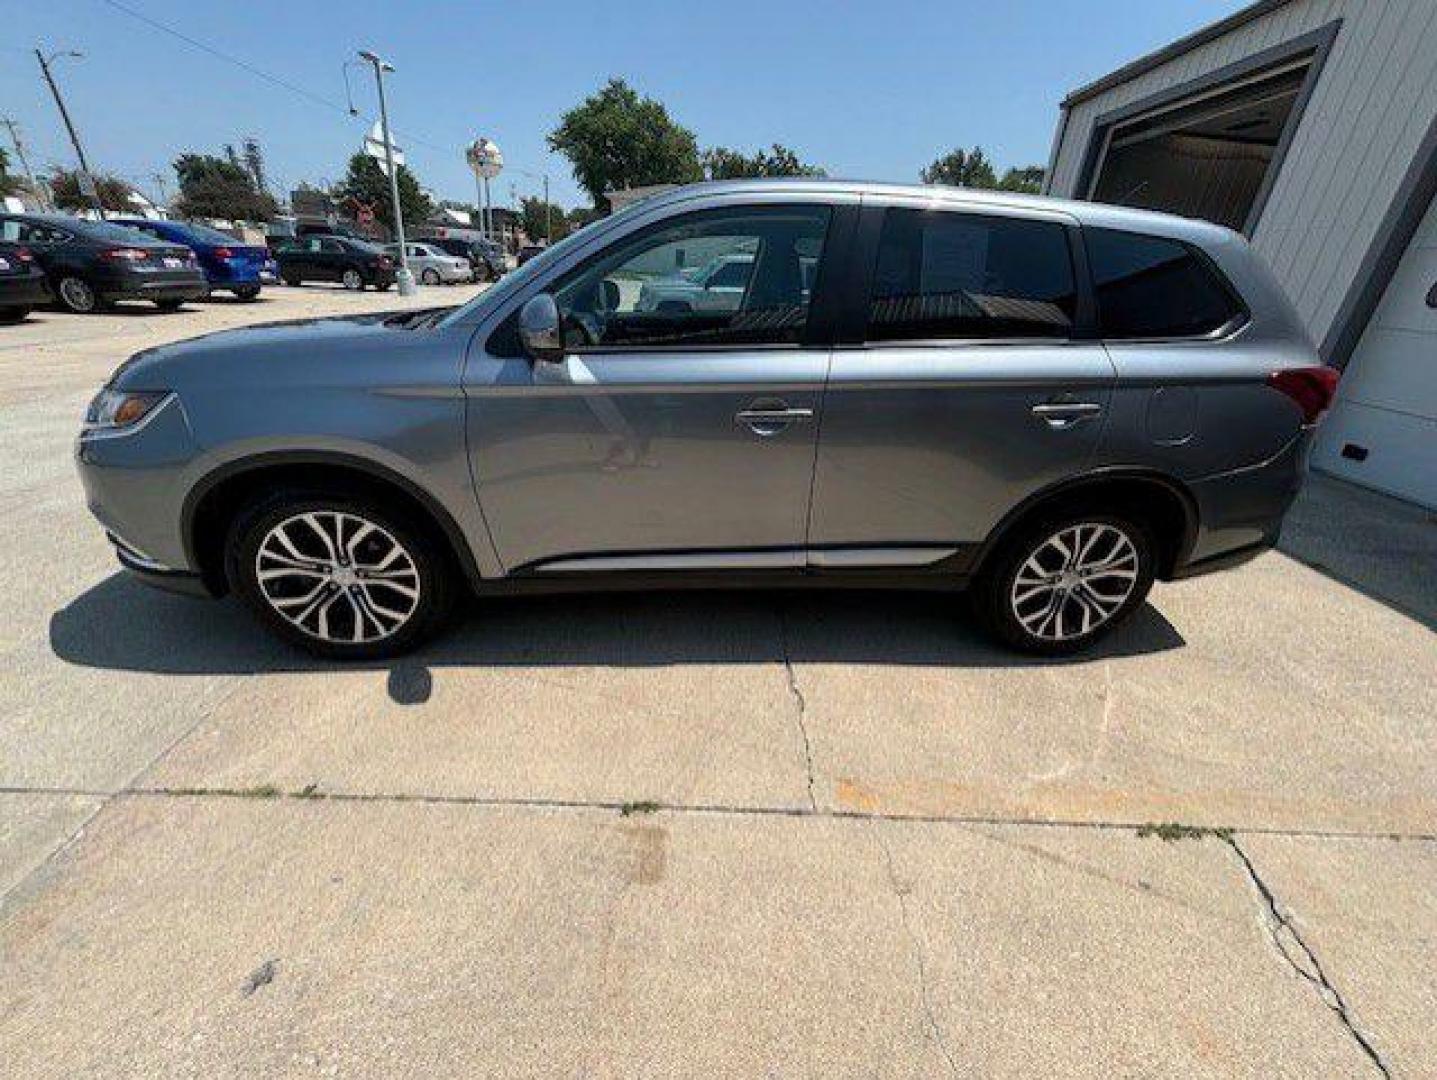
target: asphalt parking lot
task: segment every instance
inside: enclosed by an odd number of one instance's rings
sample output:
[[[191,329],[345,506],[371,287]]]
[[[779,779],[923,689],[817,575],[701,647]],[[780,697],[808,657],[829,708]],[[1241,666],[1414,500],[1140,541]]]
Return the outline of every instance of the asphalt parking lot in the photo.
[[[214,301],[171,316],[136,309],[87,319],[47,312],[0,332],[0,1069],[9,1075],[980,1076],[1437,1076],[1437,526],[1429,513],[1318,477],[1298,503],[1281,549],[1233,573],[1158,588],[1138,619],[1092,657],[1061,663],[1028,662],[988,647],[949,598],[904,594],[691,594],[475,601],[448,636],[400,663],[328,668],[268,640],[239,608],[158,594],[124,580],[84,506],[69,454],[82,406],[116,364],[146,345],[255,321],[459,301],[473,289],[427,289],[412,300],[318,288],[271,290],[254,306]]]

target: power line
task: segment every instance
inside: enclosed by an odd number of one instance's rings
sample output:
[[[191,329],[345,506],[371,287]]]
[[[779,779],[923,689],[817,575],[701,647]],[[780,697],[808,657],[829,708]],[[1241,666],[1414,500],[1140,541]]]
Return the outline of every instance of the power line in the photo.
[[[347,107],[264,70],[240,58],[225,52],[115,0],[102,0],[110,7],[210,55],[236,66],[257,77],[319,105],[351,118],[352,114]],[[405,140],[419,144],[435,151],[447,154],[455,152],[453,147],[444,147],[412,135],[405,135]]]

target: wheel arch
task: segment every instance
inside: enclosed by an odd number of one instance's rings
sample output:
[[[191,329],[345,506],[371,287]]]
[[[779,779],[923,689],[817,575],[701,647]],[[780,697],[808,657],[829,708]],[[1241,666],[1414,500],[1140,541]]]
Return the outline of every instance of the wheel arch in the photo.
[[[181,521],[186,557],[217,596],[229,588],[224,565],[224,543],[238,514],[264,490],[287,485],[322,489],[326,484],[344,493],[376,495],[418,513],[422,523],[433,531],[471,587],[477,587],[482,576],[463,531],[448,510],[434,496],[413,481],[387,466],[359,456],[333,451],[272,451],[241,458],[217,467],[195,484],[184,500]]]
[[[1072,507],[1090,509],[1096,505],[1125,509],[1143,518],[1152,530],[1160,551],[1155,575],[1161,580],[1171,580],[1176,568],[1187,560],[1195,542],[1200,518],[1195,497],[1180,480],[1153,470],[1117,467],[1066,479],[1035,492],[1008,512],[982,543],[972,565],[971,573],[976,575],[1005,538],[1034,519]]]

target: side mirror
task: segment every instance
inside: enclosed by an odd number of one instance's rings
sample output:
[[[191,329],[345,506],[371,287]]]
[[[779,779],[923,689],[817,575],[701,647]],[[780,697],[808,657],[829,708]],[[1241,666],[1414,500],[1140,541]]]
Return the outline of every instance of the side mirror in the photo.
[[[540,293],[526,302],[519,315],[518,332],[522,346],[531,358],[537,361],[556,362],[563,360],[564,352],[561,338],[559,313],[553,296],[547,293]]]

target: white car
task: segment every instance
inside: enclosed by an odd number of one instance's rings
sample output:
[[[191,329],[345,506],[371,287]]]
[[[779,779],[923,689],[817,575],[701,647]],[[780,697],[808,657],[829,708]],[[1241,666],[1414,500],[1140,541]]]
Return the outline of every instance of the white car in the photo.
[[[417,280],[427,285],[466,283],[473,280],[473,270],[468,259],[451,255],[433,246],[422,243],[406,243],[405,252],[409,268]],[[385,245],[385,251],[399,261],[399,244]]]
[[[744,253],[718,256],[703,266],[680,272],[678,276],[645,282],[641,288],[635,310],[654,312],[709,312],[730,313],[739,310],[754,266],[754,255]]]

